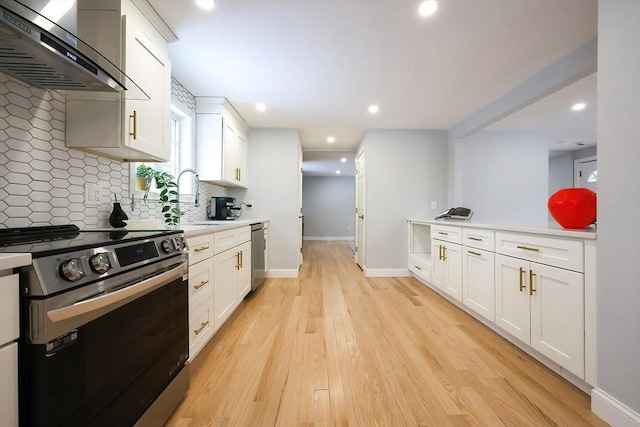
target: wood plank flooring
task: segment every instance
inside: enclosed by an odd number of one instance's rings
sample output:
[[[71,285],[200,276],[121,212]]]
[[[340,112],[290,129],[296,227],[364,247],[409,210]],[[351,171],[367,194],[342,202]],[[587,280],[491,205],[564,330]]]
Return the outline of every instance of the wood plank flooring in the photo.
[[[170,427],[230,426],[249,427],[274,426],[298,427],[329,426],[397,427],[404,426],[607,426],[590,411],[590,397],[412,278],[366,278],[355,264],[346,242],[309,241],[304,244],[304,263],[298,279],[270,279],[254,294],[247,298],[191,365],[191,389],[168,423]]]

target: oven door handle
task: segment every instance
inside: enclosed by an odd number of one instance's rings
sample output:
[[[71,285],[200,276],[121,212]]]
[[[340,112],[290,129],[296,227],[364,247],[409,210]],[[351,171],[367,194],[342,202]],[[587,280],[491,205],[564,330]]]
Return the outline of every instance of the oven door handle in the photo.
[[[111,293],[72,304],[72,305],[53,310],[47,312],[47,315],[52,322],[57,322],[77,317],[98,310],[108,307],[126,300],[127,302],[165,285],[184,275],[186,262],[175,268],[132,285]]]

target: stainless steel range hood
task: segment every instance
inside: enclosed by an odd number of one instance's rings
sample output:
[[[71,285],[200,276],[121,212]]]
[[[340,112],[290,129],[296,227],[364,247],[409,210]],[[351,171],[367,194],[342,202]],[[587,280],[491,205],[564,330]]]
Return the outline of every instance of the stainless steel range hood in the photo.
[[[149,99],[142,89],[137,85],[112,63],[69,31],[50,19],[52,14],[45,12],[55,6],[76,7],[75,0],[20,0],[0,0],[0,71],[41,88],[67,91],[71,90],[120,93],[124,92],[126,99]],[[75,21],[69,24],[75,29]],[[72,16],[74,21],[76,15],[74,10]]]

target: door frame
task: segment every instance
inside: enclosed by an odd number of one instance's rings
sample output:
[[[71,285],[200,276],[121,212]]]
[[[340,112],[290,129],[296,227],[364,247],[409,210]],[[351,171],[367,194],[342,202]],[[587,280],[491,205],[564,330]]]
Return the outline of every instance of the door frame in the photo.
[[[581,164],[586,163],[593,161],[597,161],[597,156],[590,156],[586,157],[577,159],[574,160],[574,180],[573,184],[574,188],[578,188],[579,184],[580,184],[579,167]]]
[[[365,149],[356,154],[355,161],[356,166],[355,185],[355,204],[356,206],[354,214],[355,218],[355,242],[356,252],[354,258],[354,262],[364,270],[365,258],[366,217],[363,219],[362,236],[359,235],[358,218],[358,208],[361,208],[364,212],[366,204],[366,172],[364,175],[362,193],[362,202],[363,206],[359,206],[358,202],[359,200],[358,177],[358,166],[360,159],[364,165],[363,169],[366,168],[365,155]],[[362,265],[358,264],[359,254],[361,254]],[[361,244],[359,244],[359,240],[361,240]]]

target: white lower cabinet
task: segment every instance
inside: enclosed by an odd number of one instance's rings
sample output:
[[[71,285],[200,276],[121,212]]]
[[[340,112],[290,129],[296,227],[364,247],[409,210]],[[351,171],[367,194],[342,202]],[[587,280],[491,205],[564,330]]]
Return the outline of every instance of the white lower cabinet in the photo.
[[[587,233],[560,235],[553,229],[528,232],[511,231],[504,227],[493,229],[489,226],[457,224],[431,220],[409,221],[408,269],[418,279],[451,298],[452,302],[473,315],[479,315],[491,322],[491,326],[513,342],[520,341],[536,351],[530,353],[544,362],[552,361],[566,371],[593,385],[595,348],[585,337],[595,337],[595,331],[586,320],[595,315],[593,307],[585,314],[585,302],[594,300],[595,279],[593,268],[586,268],[595,263],[595,250],[585,251],[586,238],[592,243],[595,236]]]
[[[495,266],[496,302],[496,324],[515,337],[579,377],[584,378],[584,274],[497,254]]]
[[[213,335],[213,314],[213,235],[198,236],[186,239],[189,249],[189,356],[192,362]]]
[[[0,276],[0,426],[18,427],[18,346],[16,342],[20,335],[19,320],[19,282],[17,273],[4,276]]]
[[[251,239],[250,226],[236,229],[223,231],[214,236],[214,248],[217,252],[213,257],[214,271],[214,319],[216,331],[220,328],[238,306],[251,289]],[[220,252],[221,249],[228,248],[231,241],[236,245]]]
[[[495,319],[495,308],[494,267],[495,254],[489,251],[463,246],[462,263],[463,280],[462,281],[463,294],[462,299],[463,304],[489,320],[493,322]]]
[[[446,242],[433,239],[432,256],[431,279],[432,283],[457,300],[462,302],[462,246],[458,244]]]

